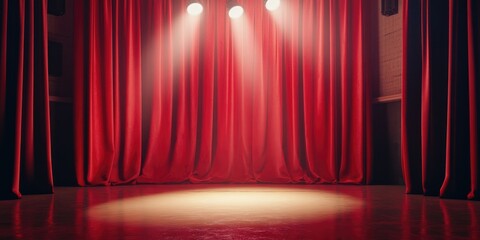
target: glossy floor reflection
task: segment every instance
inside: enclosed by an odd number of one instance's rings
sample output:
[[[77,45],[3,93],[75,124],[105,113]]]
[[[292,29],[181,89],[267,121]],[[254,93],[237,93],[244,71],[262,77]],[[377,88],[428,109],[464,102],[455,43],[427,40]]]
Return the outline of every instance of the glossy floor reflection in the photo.
[[[446,239],[480,239],[480,202],[460,200],[450,200],[414,195],[405,195],[403,186],[286,185],[140,185],[135,186],[100,187],[92,188],[56,188],[55,195],[44,195],[24,196],[23,200],[0,201],[0,239]]]

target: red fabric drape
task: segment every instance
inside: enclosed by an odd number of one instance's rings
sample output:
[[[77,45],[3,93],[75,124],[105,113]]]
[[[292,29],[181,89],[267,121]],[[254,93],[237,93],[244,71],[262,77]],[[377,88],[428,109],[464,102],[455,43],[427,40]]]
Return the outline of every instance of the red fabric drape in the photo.
[[[480,6],[478,2],[473,0],[464,0],[460,1],[448,0],[435,1],[429,0],[406,0],[404,4],[404,58],[402,124],[402,147],[404,171],[407,193],[424,193],[428,195],[439,195],[445,197],[478,198],[479,168],[477,150],[479,146],[478,131],[479,93],[479,64],[480,50],[479,46]]]
[[[226,1],[203,0],[204,10],[201,16],[193,17],[186,14],[187,0],[171,1],[90,0],[75,2],[75,129],[77,176],[80,185],[102,185],[127,183],[202,182],[261,182],[292,183],[296,182],[363,183],[369,181],[370,141],[370,100],[367,55],[365,2],[356,0],[326,0],[282,1],[282,11],[271,13],[265,10],[262,1],[238,1],[245,7],[245,16],[234,21],[227,17]]]
[[[0,6],[1,15],[0,36],[0,184],[0,198],[20,198],[23,193],[52,193],[53,185],[50,146],[49,109],[48,93],[47,30],[46,9],[47,1],[27,0],[3,0]]]
[[[140,172],[141,158],[141,77],[139,5],[140,1],[130,1],[76,1],[75,6],[76,11],[75,18],[77,33],[85,30],[85,36],[76,36],[75,41],[75,90],[74,94],[75,122],[75,141],[77,152],[77,176],[82,176],[85,170],[87,177],[86,181],[97,184],[112,182],[129,182],[137,178]],[[79,182],[81,186],[85,184],[83,177],[79,177]]]

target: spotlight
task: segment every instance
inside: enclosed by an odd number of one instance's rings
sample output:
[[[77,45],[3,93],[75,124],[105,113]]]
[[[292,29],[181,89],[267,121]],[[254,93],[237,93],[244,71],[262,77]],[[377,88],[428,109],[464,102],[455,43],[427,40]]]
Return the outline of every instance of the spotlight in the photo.
[[[201,14],[203,11],[203,7],[200,2],[196,1],[191,1],[187,8],[187,12],[191,15],[195,15],[194,16]]]
[[[265,6],[269,11],[273,11],[277,10],[280,6],[281,1],[279,0],[264,0]]]
[[[243,7],[236,1],[234,0],[230,0],[229,2],[228,0],[227,6],[229,10],[229,14],[228,12],[230,18],[235,19],[240,17],[243,15],[244,11]]]

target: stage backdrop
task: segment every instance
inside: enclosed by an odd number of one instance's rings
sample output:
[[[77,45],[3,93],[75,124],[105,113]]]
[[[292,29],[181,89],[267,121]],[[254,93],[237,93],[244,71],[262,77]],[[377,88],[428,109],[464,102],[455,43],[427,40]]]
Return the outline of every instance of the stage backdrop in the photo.
[[[479,199],[479,176],[480,168],[478,151],[479,145],[480,67],[480,3],[475,0],[404,0],[404,55],[402,125],[402,150],[404,177],[408,193],[423,193],[427,195],[438,195],[445,197]]]
[[[199,16],[189,16],[186,11],[187,0],[166,1],[90,0],[75,2],[75,140],[77,177],[80,185],[102,185],[132,183],[178,183],[182,182],[207,183],[367,183],[369,179],[371,141],[370,136],[369,51],[366,47],[372,43],[365,38],[368,15],[365,10],[370,4],[360,0],[322,0],[282,1],[281,11],[272,13],[266,10],[262,1],[239,1],[246,10],[243,18],[232,20],[228,17],[226,1],[203,0],[204,12]]]

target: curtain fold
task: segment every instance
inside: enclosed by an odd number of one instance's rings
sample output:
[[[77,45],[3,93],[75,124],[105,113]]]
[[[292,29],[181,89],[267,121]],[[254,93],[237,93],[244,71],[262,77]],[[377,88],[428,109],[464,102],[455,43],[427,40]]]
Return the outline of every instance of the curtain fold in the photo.
[[[0,125],[0,198],[20,198],[22,194],[35,193],[53,193],[53,184],[51,158],[48,81],[47,26],[47,1],[21,0],[10,1],[4,0],[0,6],[2,17],[0,33]]]
[[[438,195],[445,197],[478,199],[478,128],[479,74],[479,46],[479,17],[480,7],[477,1],[467,0],[458,1],[448,0],[433,1],[429,0],[406,0],[404,4],[404,58],[402,120],[402,157],[407,193],[423,193],[427,195]]]
[[[139,1],[75,1],[75,22],[80,31],[85,31],[85,36],[75,36],[75,66],[74,70],[75,78],[74,105],[75,149],[83,149],[76,152],[76,160],[77,178],[80,185],[90,182],[103,185],[130,182],[137,178],[140,172],[141,158],[141,73],[140,44],[140,14]],[[79,22],[83,23],[80,28]]]
[[[364,37],[368,32],[367,9],[363,1],[341,0],[325,0],[283,1],[281,10],[271,13],[265,10],[262,1],[240,1],[246,12],[242,19],[228,19],[226,1],[205,0],[203,14],[196,17],[186,14],[187,1],[135,1],[119,0],[99,1],[75,1],[75,95],[74,100],[77,179],[80,185],[103,185],[133,183],[165,183],[182,182],[205,183],[251,183],[258,182],[281,183],[367,183],[370,178],[370,94],[369,71],[365,55],[369,53]]]

